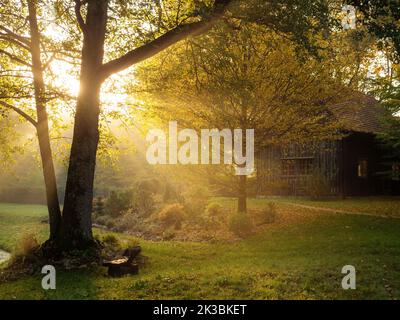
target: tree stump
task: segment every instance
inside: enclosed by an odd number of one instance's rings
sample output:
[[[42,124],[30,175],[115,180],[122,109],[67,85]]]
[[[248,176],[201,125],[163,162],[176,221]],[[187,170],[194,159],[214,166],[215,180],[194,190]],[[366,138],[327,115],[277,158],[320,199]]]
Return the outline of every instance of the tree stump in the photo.
[[[128,274],[133,275],[137,275],[139,272],[139,267],[135,260],[138,255],[139,255],[141,251],[141,247],[137,246],[138,247],[129,248],[125,250],[124,255],[123,253],[124,258],[111,261],[105,261],[102,266],[108,267],[108,275],[112,277],[121,277]]]

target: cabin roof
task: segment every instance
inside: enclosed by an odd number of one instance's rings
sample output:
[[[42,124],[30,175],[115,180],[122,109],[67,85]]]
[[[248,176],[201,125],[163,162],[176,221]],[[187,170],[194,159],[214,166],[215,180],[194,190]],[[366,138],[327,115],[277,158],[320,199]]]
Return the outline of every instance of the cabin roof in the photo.
[[[360,93],[355,93],[351,99],[331,106],[329,108],[332,113],[340,123],[340,127],[344,130],[357,132],[370,133],[375,133],[381,130],[381,119],[385,114],[385,110],[374,97]]]

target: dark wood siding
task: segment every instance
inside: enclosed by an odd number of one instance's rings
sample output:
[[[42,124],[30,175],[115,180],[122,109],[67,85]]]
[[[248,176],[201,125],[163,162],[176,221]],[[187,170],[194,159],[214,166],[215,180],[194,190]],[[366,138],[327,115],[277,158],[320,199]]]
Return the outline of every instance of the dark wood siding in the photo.
[[[305,185],[308,178],[318,172],[322,173],[330,186],[332,195],[340,192],[339,165],[339,153],[338,149],[339,145],[339,141],[325,141],[323,142],[311,143],[299,145],[295,143],[287,145],[283,147],[273,146],[266,148],[258,154],[257,159],[258,194],[301,195],[306,194]],[[285,170],[285,163],[291,163],[286,166],[292,166],[290,170]]]
[[[258,195],[307,195],[306,181],[316,174],[322,175],[329,187],[331,195],[353,196],[366,195],[398,194],[400,189],[399,182],[392,181],[381,173],[385,170],[383,166],[384,153],[379,146],[373,134],[365,133],[351,133],[341,140],[310,143],[301,145],[294,143],[284,146],[270,146],[261,151],[257,156],[257,171]]]

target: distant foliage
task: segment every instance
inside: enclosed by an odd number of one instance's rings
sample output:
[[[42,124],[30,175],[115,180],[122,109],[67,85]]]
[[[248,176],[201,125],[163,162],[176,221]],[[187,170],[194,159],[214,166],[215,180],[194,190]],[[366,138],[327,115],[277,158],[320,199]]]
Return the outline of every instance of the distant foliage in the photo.
[[[110,216],[115,217],[121,216],[124,212],[133,207],[134,202],[134,194],[133,190],[129,190],[117,191],[115,190],[110,192],[110,194],[106,201],[105,206],[105,213]]]
[[[163,197],[163,202],[166,203],[176,202],[180,202],[183,200],[182,197],[177,190],[173,185],[167,182],[165,185]]]
[[[140,215],[144,216],[148,216],[153,212],[154,212],[156,206],[154,194],[150,191],[148,189],[144,189],[136,188],[134,195],[134,198],[132,208],[134,210]]]
[[[193,187],[188,190],[183,194],[184,198],[184,208],[187,215],[188,219],[190,219],[192,223],[202,223],[204,217],[203,216],[210,198],[209,190],[205,187],[200,185],[200,186]]]

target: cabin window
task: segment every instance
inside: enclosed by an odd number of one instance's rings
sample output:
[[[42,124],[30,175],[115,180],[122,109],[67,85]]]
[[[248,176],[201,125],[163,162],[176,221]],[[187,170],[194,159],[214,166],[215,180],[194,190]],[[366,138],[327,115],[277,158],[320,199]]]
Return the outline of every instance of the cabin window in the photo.
[[[359,160],[358,163],[357,173],[359,178],[367,178],[368,174],[368,161],[364,159],[365,160]]]
[[[400,179],[400,163],[394,163],[392,166],[392,180],[394,180],[399,181]]]
[[[308,175],[312,174],[313,168],[313,159],[311,158],[295,158],[291,159],[282,159],[282,175],[287,176],[304,175]]]

